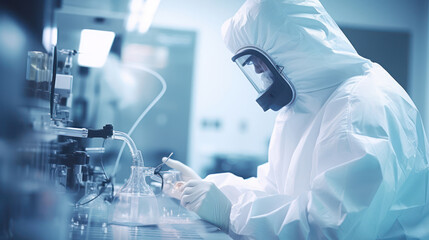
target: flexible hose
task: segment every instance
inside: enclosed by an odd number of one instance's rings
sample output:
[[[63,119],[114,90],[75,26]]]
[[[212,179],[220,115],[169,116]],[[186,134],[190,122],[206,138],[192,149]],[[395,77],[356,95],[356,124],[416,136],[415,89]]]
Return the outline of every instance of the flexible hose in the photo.
[[[156,78],[161,82],[162,86],[162,88],[160,92],[148,106],[140,115],[134,123],[128,132],[128,135],[131,136],[131,135],[144,117],[160,99],[164,94],[167,88],[167,86],[164,78],[156,72],[148,68],[140,66],[132,65],[127,65],[125,66],[130,67],[136,69],[141,70],[150,74]],[[115,164],[112,174],[112,176],[115,176],[119,163],[121,157],[126,144],[127,143],[123,143],[120,150],[117,158]]]

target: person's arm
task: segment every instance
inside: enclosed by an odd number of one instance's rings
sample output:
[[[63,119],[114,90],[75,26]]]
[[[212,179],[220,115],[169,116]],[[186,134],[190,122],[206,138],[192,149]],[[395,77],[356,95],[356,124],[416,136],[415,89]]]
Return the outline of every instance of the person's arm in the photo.
[[[259,189],[241,188],[234,184],[224,184],[218,182],[219,188],[224,190],[224,194],[213,184],[207,181],[198,179],[192,179],[184,186],[181,201],[182,205],[194,211],[204,219],[218,226],[234,235],[259,239],[283,238],[288,239],[306,239],[316,236],[324,236],[330,238],[346,238],[357,232],[365,239],[374,238],[375,231],[373,221],[375,216],[367,213],[374,213],[378,216],[383,216],[387,210],[379,197],[389,198],[392,192],[382,184],[384,178],[390,178],[389,174],[383,175],[380,160],[385,157],[390,158],[395,157],[387,140],[382,138],[376,139],[366,136],[354,135],[344,132],[325,136],[319,141],[315,151],[315,160],[319,166],[313,166],[317,172],[310,190],[294,198],[284,195]],[[239,191],[231,202],[227,197],[233,189]],[[371,148],[361,142],[372,141]],[[234,180],[225,178],[226,183]],[[172,168],[175,162],[170,162]]]
[[[258,166],[257,177],[247,178],[249,179],[244,179],[235,175],[231,173],[227,173],[211,174],[207,176],[204,180],[214,183],[228,198],[231,202],[233,204],[237,202],[239,197],[243,194],[250,191],[253,192],[258,192],[261,194],[273,194],[277,192],[274,184],[271,179],[272,174],[270,169],[269,162]]]
[[[393,152],[390,148],[389,142],[385,139],[374,139],[363,136],[356,136],[343,133],[342,135],[328,136],[320,141],[316,150],[316,162],[329,167],[320,170],[311,185],[311,189],[292,199],[288,196],[277,194],[268,195],[248,192],[240,196],[239,200],[231,206],[230,223],[230,231],[236,234],[258,239],[271,239],[275,238],[288,239],[330,238],[337,239],[352,238],[353,234],[359,233],[362,239],[374,239],[376,232],[374,218],[383,216],[387,210],[383,203],[393,194],[383,183],[383,178],[390,178],[387,173],[384,177],[380,161],[381,157],[394,158]],[[371,141],[373,147],[369,149],[361,141]],[[333,161],[340,158],[341,163]]]
[[[228,233],[229,227],[231,206],[237,202],[240,196],[247,192],[251,192],[255,194],[266,194],[273,190],[271,183],[265,179],[269,175],[268,170],[268,164],[261,165],[258,169],[258,178],[253,178],[245,180],[230,173],[209,175],[206,179],[202,180],[191,168],[176,160],[170,160],[165,163],[170,167],[180,171],[185,182],[179,189],[180,196],[172,196],[180,199],[183,206],[195,212],[203,219],[217,226]],[[168,158],[163,158],[164,163]]]

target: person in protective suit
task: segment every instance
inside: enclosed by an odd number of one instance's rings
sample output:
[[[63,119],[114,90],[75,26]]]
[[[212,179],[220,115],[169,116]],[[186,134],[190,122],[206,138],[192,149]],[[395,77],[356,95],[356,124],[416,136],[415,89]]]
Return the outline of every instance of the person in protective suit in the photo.
[[[226,45],[235,54],[232,59],[245,74],[259,94],[257,101],[266,112],[269,108],[278,112],[269,147],[268,162],[258,167],[257,177],[245,180],[230,173],[214,174],[202,179],[189,167],[175,160],[168,161],[167,165],[181,171],[186,184],[182,187],[181,204],[196,213],[202,218],[218,226],[235,238],[272,239],[429,239],[429,204],[428,145],[420,114],[410,97],[380,65],[358,55],[354,48],[318,0],[247,0],[234,16],[223,25],[222,31]]]

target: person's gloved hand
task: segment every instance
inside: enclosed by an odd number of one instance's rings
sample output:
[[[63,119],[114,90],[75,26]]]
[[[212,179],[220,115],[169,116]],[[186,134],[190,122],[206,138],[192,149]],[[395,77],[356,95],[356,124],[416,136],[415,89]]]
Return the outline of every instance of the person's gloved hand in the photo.
[[[181,197],[181,205],[188,209],[193,211],[197,213],[201,218],[217,226],[228,233],[230,214],[231,208],[231,204],[228,198],[217,188],[215,184],[207,181],[201,180],[189,180],[183,187],[183,191]]]
[[[171,159],[169,159],[166,163],[167,157],[163,157],[162,160],[165,164],[171,168],[178,170],[181,174],[184,181],[186,182],[192,179],[197,179],[201,180],[201,177],[196,173],[189,167],[179,161]]]
[[[201,218],[217,226],[228,233],[229,221],[231,208],[231,204],[229,200],[213,183],[202,180],[191,168],[178,161],[170,160],[165,163],[170,167],[182,172],[182,176],[186,183],[181,187],[182,191],[181,198],[180,196],[182,206],[197,213]]]

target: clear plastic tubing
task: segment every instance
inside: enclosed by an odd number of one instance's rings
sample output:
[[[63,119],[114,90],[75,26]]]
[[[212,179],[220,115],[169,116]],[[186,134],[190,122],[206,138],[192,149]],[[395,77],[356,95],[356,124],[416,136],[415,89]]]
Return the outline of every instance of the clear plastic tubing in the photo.
[[[143,67],[139,65],[128,65],[126,66],[135,69],[140,70],[144,72],[148,73],[152,75],[160,81],[162,85],[162,87],[161,91],[155,98],[146,108],[140,115],[131,128],[128,132],[128,135],[131,135],[134,131],[141,121],[152,108],[160,99],[164,94],[167,88],[166,82],[163,77],[156,72],[152,70],[145,67]],[[125,144],[122,144],[122,146],[117,157],[114,168],[111,176],[115,176],[119,163],[121,157],[125,146]]]
[[[134,142],[129,135],[123,132],[117,131],[113,131],[112,139],[121,140],[125,142],[129,148],[133,159],[133,165],[138,166],[144,166],[144,163],[142,155],[140,150],[138,150]]]

